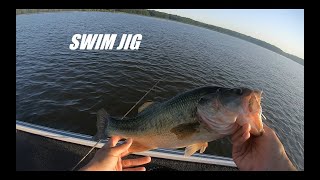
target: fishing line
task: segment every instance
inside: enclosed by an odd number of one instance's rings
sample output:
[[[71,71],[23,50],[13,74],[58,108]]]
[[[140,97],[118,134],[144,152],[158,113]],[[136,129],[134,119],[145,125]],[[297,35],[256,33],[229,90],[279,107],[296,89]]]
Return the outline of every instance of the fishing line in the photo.
[[[146,92],[144,96],[142,96],[138,102],[136,102],[134,106],[121,118],[121,120],[125,117],[127,116],[125,115],[128,115],[140,101],[154,88],[163,78],[160,79]]]
[[[135,103],[136,104],[132,106],[130,110],[129,108],[129,110],[121,119],[121,120],[127,116],[134,108],[150,91],[151,93],[152,88],[153,90],[159,82],[164,79],[165,76],[164,76],[156,82],[144,95],[140,98],[140,100]],[[74,171],[75,168],[90,154],[93,150],[102,140],[101,138],[88,152],[71,170],[72,171]]]

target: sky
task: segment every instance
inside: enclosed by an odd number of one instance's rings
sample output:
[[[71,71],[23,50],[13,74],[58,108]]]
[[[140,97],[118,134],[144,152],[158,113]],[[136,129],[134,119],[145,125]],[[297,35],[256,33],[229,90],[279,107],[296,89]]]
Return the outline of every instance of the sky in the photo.
[[[224,9],[153,9],[158,11],[190,18],[202,22],[213,25],[218,26],[239,32],[267,42],[278,47],[287,53],[292,54],[304,59],[304,10],[302,9],[261,9],[257,10],[251,9],[230,9],[232,10]]]

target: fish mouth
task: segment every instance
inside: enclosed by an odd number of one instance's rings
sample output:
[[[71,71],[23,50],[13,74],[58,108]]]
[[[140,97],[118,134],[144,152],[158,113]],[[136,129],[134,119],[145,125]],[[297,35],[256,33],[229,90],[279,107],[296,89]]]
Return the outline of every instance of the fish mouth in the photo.
[[[247,123],[251,124],[251,128],[250,133],[256,136],[261,136],[264,132],[262,120],[261,116],[262,114],[261,101],[262,91],[258,90],[253,90],[247,89],[243,91],[242,106],[243,112],[241,112],[237,119],[238,124],[242,126],[243,125]]]

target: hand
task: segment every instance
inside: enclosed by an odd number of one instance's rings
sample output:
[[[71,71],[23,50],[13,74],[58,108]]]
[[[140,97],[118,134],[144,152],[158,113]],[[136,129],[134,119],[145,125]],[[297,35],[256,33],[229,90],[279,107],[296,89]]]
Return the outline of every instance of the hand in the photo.
[[[249,124],[245,124],[245,125],[238,129],[232,136],[232,145],[233,143],[232,155],[235,162],[239,169],[240,170],[246,170],[244,171],[253,170],[264,171],[268,170],[275,171],[281,171],[296,170],[296,169],[288,158],[284,148],[282,144],[277,136],[274,131],[264,124],[264,135],[256,137],[250,134],[249,132],[251,128]]]
[[[132,139],[127,139],[125,143],[121,145],[117,146],[116,145],[117,143],[121,138],[117,136],[113,137],[111,137],[107,143],[98,151],[97,152],[93,158],[87,165],[80,169],[80,170],[87,171],[146,171],[145,167],[133,167],[148,163],[151,161],[151,157],[145,157],[134,159],[130,159],[122,160],[122,156],[123,157],[129,154],[128,150],[132,143]]]

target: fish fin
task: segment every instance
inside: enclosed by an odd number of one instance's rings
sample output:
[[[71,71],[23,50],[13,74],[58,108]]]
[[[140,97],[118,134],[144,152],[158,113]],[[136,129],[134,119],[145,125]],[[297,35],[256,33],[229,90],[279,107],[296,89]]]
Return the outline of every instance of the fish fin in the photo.
[[[133,142],[129,149],[128,150],[129,153],[138,152],[146,151],[148,150],[155,149],[144,145],[143,145],[140,143],[134,140],[133,141]]]
[[[103,109],[100,109],[97,113],[97,123],[96,121],[97,132],[95,136],[93,136],[93,140],[99,140],[105,138],[103,139],[107,138],[106,127],[107,129],[108,121],[110,118],[109,114],[105,111],[105,109],[101,108]]]
[[[139,113],[154,103],[155,102],[149,101],[146,102],[139,107],[138,109],[138,113]]]
[[[200,153],[203,153],[206,149],[208,146],[208,142],[204,142],[206,143],[203,143],[202,147],[201,145]]]
[[[203,153],[207,147],[208,145],[208,143],[206,142],[202,143],[200,143],[194,144],[187,146],[185,150],[185,154],[183,155],[187,156],[191,156],[192,155],[199,150],[200,150],[200,153]]]

